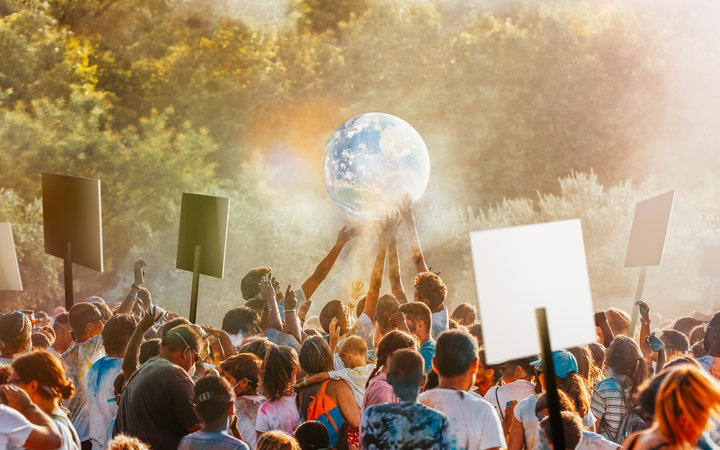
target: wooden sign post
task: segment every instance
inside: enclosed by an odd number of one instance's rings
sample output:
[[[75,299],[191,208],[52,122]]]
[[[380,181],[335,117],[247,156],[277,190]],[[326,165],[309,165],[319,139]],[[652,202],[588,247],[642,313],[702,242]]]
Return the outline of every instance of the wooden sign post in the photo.
[[[23,287],[19,267],[17,256],[14,243],[12,231],[10,223],[0,223],[0,290],[17,291],[22,291]]]
[[[640,272],[632,307],[632,311],[629,334],[633,337],[639,318],[639,310],[636,303],[643,299],[643,293],[647,271],[647,267],[661,265],[675,192],[674,190],[637,203],[634,216],[625,262],[625,267],[640,267]]]
[[[101,203],[101,185],[99,179],[42,173],[42,190],[44,241],[46,253],[64,259],[65,306],[68,311],[73,305],[73,286],[72,263],[79,264],[102,273],[103,269],[103,253]]]
[[[182,197],[176,268],[193,272],[191,292],[189,320],[194,324],[196,321],[200,273],[223,279],[229,215],[229,199],[225,197],[219,197],[187,193],[183,193]]]

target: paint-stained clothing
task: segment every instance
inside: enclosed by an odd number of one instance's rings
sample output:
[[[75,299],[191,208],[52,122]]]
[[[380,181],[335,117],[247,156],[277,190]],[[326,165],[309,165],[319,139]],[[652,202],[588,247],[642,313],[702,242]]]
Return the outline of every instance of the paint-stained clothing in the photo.
[[[237,426],[246,443],[253,449],[256,447],[257,440],[256,427],[256,419],[260,405],[266,401],[265,397],[258,395],[244,395],[236,398],[235,403],[235,409],[238,419]]]
[[[419,449],[429,449],[444,450],[450,447],[448,435],[449,424],[445,414],[416,402],[401,402],[371,406],[363,414],[360,433],[360,448],[368,450]]]
[[[84,342],[75,344],[68,349],[63,355],[63,359],[67,370],[71,376],[75,386],[75,394],[64,404],[70,412],[70,418],[76,430],[81,442],[86,441],[90,439],[89,426],[90,428],[86,395],[87,375],[90,368],[95,362],[105,355],[104,348],[102,344],[101,336],[98,335]]]
[[[185,370],[166,359],[158,357],[147,361],[129,380],[121,398],[115,424],[114,435],[124,433],[138,438],[147,443],[155,450],[176,450],[183,436],[188,435],[188,430],[201,422],[193,410],[194,384]]]
[[[88,372],[87,379],[87,390],[86,394],[89,417],[89,436],[94,450],[103,450],[107,443],[108,428],[116,415],[118,407],[114,394],[114,380],[121,371],[122,365],[122,358],[104,356],[94,363]]]

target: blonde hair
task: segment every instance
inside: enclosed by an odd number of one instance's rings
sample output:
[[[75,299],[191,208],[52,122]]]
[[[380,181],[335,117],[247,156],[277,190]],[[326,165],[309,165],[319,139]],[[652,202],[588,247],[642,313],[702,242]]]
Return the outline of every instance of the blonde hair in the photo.
[[[700,369],[687,365],[682,365],[670,371],[658,391],[655,416],[656,425],[669,442],[672,447],[683,447],[694,448],[697,440],[707,426],[710,419],[720,419],[720,390],[716,381]],[[679,422],[679,417],[684,417],[692,428],[693,435],[688,435],[682,432],[683,427]]]
[[[338,347],[339,353],[343,353],[364,355],[367,354],[367,345],[364,339],[360,338],[362,337],[352,335],[347,337],[341,341]]]
[[[136,438],[128,435],[122,434],[117,434],[108,444],[107,450],[150,450],[150,447],[148,445]]]
[[[277,430],[273,430],[265,433],[258,439],[257,443],[256,450],[302,450],[296,439],[291,435],[283,431]]]

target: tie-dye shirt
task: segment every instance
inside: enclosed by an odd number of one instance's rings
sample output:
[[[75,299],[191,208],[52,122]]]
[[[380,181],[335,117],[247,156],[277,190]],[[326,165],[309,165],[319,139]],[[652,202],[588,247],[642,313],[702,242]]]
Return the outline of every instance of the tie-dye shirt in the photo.
[[[697,359],[697,362],[710,374],[717,379],[720,379],[720,358],[707,355]]]
[[[121,371],[123,358],[104,356],[93,364],[87,374],[87,389],[86,393],[89,418],[89,436],[94,450],[101,450],[105,448],[109,425],[115,417],[118,409],[114,394],[114,380]]]
[[[259,407],[256,419],[256,431],[262,433],[273,430],[280,430],[292,434],[295,428],[300,423],[300,418],[294,395],[290,396],[286,395],[277,400],[264,402]]]
[[[417,449],[445,449],[449,448],[448,432],[449,426],[447,418],[443,413],[416,402],[400,402],[400,403],[376,405],[368,408],[363,415],[360,432],[360,448],[368,450]]]

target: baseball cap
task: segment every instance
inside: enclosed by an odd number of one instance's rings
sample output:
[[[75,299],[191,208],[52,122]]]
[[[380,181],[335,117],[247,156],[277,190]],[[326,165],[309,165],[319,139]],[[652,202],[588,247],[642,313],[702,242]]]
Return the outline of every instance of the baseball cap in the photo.
[[[567,350],[552,351],[553,362],[555,373],[558,377],[565,379],[567,378],[570,372],[578,372],[578,367],[577,362],[574,356]],[[531,366],[542,366],[542,360],[540,359],[531,363]]]
[[[81,302],[72,306],[69,312],[69,320],[71,327],[75,333],[80,333],[84,328],[86,324],[102,319],[103,316],[96,306],[91,303]]]

